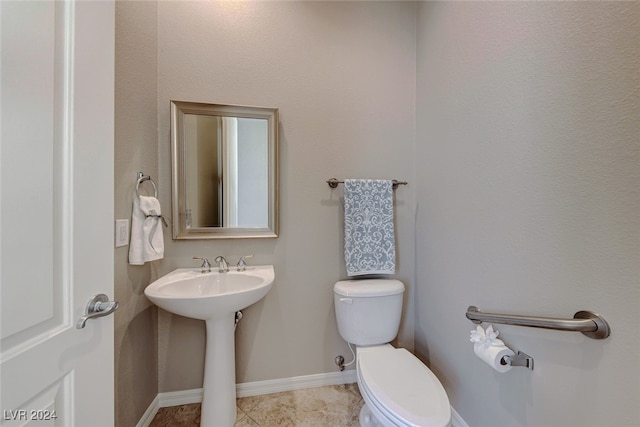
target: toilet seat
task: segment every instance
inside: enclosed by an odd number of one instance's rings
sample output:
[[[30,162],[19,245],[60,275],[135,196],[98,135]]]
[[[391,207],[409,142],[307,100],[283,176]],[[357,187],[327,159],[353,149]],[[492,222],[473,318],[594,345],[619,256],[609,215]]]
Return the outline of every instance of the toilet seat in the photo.
[[[449,425],[451,416],[449,400],[443,387],[435,375],[418,359],[404,348],[397,349],[389,345],[358,349],[358,365],[357,369],[358,381],[361,392],[371,406],[384,415],[392,425],[424,427],[443,427]]]

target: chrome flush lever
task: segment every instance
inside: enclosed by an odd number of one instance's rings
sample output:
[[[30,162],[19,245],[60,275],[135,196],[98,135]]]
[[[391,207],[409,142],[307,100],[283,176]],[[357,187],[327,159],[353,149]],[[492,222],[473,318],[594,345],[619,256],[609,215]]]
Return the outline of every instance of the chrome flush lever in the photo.
[[[84,328],[87,320],[105,316],[115,312],[119,305],[119,303],[115,301],[109,301],[108,297],[104,294],[97,294],[88,303],[85,310],[85,315],[80,318],[76,324],[76,328],[80,329]]]

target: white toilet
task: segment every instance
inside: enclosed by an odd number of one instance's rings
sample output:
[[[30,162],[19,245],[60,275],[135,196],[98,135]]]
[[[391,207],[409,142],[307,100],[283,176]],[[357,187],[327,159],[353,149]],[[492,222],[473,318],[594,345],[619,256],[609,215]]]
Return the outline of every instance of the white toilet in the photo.
[[[443,387],[435,375],[418,359],[405,349],[396,349],[388,343],[397,336],[401,317],[404,288],[403,283],[397,280],[377,279],[339,281],[334,285],[335,310],[339,332],[343,339],[357,347],[357,382],[365,403],[360,413],[360,426],[386,426],[444,427],[450,425],[451,417],[450,403]]]

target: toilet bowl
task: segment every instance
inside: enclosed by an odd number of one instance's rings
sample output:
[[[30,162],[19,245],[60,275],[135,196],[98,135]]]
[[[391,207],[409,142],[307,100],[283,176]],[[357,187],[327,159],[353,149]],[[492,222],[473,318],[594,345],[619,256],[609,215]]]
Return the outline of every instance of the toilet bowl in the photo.
[[[445,391],[438,379],[422,362],[405,349],[385,345],[381,346],[358,348],[357,371],[358,384],[361,394],[378,425],[387,426],[447,426],[450,422],[450,404]]]
[[[356,364],[357,382],[362,396],[365,402],[360,414],[360,424],[364,427],[385,426],[445,427],[450,425],[451,411],[447,394],[436,376],[418,359],[405,349],[395,348],[388,343],[397,335],[401,316],[404,285],[399,280],[375,279],[338,281],[334,287],[334,297],[336,317],[340,334],[347,342],[356,345]]]

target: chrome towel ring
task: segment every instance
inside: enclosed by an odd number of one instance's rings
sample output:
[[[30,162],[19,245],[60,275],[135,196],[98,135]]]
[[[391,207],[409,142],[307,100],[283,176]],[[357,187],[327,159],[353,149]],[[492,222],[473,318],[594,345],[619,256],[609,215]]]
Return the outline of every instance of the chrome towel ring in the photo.
[[[152,180],[150,176],[147,175],[147,176],[142,173],[144,172],[138,172],[137,175],[136,191],[136,195],[139,197],[140,196],[139,187],[142,182],[149,181],[152,185],[154,189],[154,197],[158,198],[158,192],[156,183]]]

